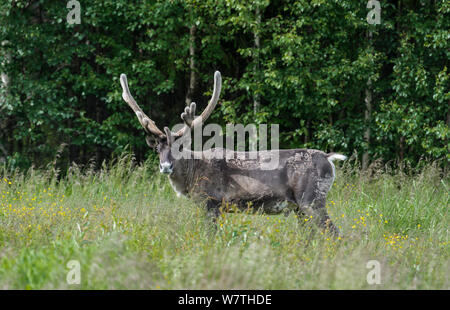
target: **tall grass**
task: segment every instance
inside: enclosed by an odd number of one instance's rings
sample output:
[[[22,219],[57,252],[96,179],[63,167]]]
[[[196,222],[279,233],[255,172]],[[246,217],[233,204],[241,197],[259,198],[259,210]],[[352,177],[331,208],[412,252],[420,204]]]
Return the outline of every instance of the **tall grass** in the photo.
[[[158,174],[149,163],[136,165],[130,156],[124,156],[116,162],[97,171],[72,166],[63,178],[50,169],[46,171],[31,170],[24,174],[4,169],[0,171],[0,288],[7,289],[275,289],[450,289],[449,251],[448,234],[449,181],[433,164],[413,176],[400,172],[390,173],[380,172],[367,176],[348,164],[337,171],[338,175],[328,198],[329,213],[344,235],[339,240],[318,232],[308,218],[298,218],[294,215],[282,216],[227,214],[219,219],[217,233],[212,233],[202,208],[186,198],[177,198],[165,177]],[[66,281],[69,260],[79,260],[81,267],[81,285],[69,285]],[[381,266],[381,284],[371,285],[366,281],[368,260],[378,260]]]

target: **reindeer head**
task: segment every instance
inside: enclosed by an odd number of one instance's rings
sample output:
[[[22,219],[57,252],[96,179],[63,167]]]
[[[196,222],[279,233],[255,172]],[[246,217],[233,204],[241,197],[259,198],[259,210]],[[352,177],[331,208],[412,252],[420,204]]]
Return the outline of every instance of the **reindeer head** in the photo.
[[[219,71],[216,71],[214,77],[214,90],[210,102],[200,116],[195,117],[196,104],[193,102],[187,107],[181,115],[184,124],[183,128],[176,132],[172,132],[168,127],[164,127],[164,132],[157,127],[154,121],[147,116],[138,105],[132,96],[129,89],[126,75],[121,73],[120,82],[123,90],[122,97],[128,104],[135,113],[140,123],[147,134],[146,139],[147,144],[151,147],[156,147],[156,151],[158,152],[160,161],[160,173],[169,174],[173,173],[175,160],[172,154],[172,147],[176,139],[181,137],[198,126],[201,126],[211,114],[217,104],[221,89],[221,75]]]

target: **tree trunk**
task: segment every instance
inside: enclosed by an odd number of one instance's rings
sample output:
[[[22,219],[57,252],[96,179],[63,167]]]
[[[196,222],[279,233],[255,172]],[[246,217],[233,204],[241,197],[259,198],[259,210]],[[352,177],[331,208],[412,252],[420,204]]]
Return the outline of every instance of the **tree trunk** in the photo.
[[[447,110],[447,114],[446,121],[447,127],[450,127],[450,106]],[[450,147],[448,138],[446,136],[445,140],[445,144],[447,145],[448,152],[450,152]]]
[[[372,109],[372,90],[370,89],[371,85],[370,79],[367,83],[367,88],[365,91],[365,124],[366,128],[364,134],[364,139],[366,143],[366,147],[362,158],[362,170],[366,170],[369,164],[370,159],[369,154],[370,143],[371,137],[371,128],[370,128]]]
[[[196,31],[197,29],[195,25],[194,25],[190,27],[189,48],[189,62],[190,76],[189,87],[187,92],[185,101],[186,105],[190,105],[191,102],[195,91],[196,83],[196,69],[195,56],[196,52],[195,47]]]
[[[370,159],[369,153],[371,138],[371,127],[370,129],[371,124],[372,108],[373,104],[372,99],[373,99],[373,95],[371,87],[372,83],[370,77],[369,78],[366,85],[365,96],[365,117],[364,115],[365,125],[364,140],[366,143],[365,149],[362,158],[362,170],[366,170],[368,167]],[[372,33],[373,32],[369,31],[368,36],[369,42],[369,46],[371,45],[372,37]]]
[[[399,152],[400,166],[403,162],[404,158],[404,154],[405,144],[404,146],[405,141],[405,137],[403,136],[400,137],[399,146]]]
[[[6,97],[8,93],[8,89],[10,82],[9,76],[2,71],[0,75],[1,79],[0,86],[1,91],[0,96],[0,113],[4,107],[3,105],[6,101]],[[4,59],[2,59],[2,65],[4,65],[11,60],[11,53],[0,50],[0,57]],[[0,142],[0,149],[2,156],[0,156],[0,162],[5,160],[8,154],[7,150]],[[8,129],[7,119],[4,120],[0,119],[1,123],[0,124],[0,131],[4,132]],[[1,44],[1,47],[4,47],[8,42],[4,40]],[[7,132],[6,137],[10,134]]]
[[[6,95],[8,91],[8,87],[10,82],[9,76],[5,73],[3,72],[1,72],[1,83],[0,87],[4,90],[1,91]],[[9,52],[5,52],[1,51],[0,54],[2,57],[2,66],[3,66],[10,61],[11,57],[11,55]],[[1,44],[2,48],[3,47],[8,43],[7,41],[3,41]],[[0,103],[1,103],[5,102],[5,98],[1,97],[0,98]]]
[[[259,32],[261,21],[261,15],[260,10],[258,5],[256,8],[255,16],[256,14],[256,29],[254,32],[254,45],[256,52],[255,62],[254,69],[254,75],[255,77],[259,76],[260,67],[259,65],[260,43],[260,37]],[[255,115],[260,109],[260,96],[259,92],[254,94],[254,99],[253,103],[254,111]]]
[[[311,119],[307,118],[306,123],[306,131],[304,135],[304,144],[306,148],[307,143],[311,140],[309,139],[310,131],[310,120]]]

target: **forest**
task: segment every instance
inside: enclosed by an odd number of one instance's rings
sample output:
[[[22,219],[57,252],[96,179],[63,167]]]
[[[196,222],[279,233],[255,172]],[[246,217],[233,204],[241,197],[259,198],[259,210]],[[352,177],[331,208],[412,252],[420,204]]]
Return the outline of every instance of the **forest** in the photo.
[[[122,99],[119,79],[120,73],[127,73],[135,99],[160,127],[180,123],[179,116],[185,106],[195,100],[203,110],[212,90],[212,77],[215,70],[221,71],[224,80],[221,99],[210,120],[223,126],[228,123],[255,124],[280,124],[280,148],[312,148],[343,153],[356,159],[366,168],[373,163],[416,166],[428,161],[437,161],[441,167],[449,164],[450,111],[449,104],[450,2],[443,0],[381,0],[379,23],[368,23],[368,1],[340,0],[233,1],[229,0],[180,1],[80,0],[79,22],[70,23],[71,6],[64,1],[30,0],[1,0],[0,5],[0,58],[2,78],[0,97],[0,160],[15,168],[44,167],[50,163],[65,170],[71,163],[99,165],[131,150],[140,162],[154,154],[145,143],[144,135],[133,113]]]

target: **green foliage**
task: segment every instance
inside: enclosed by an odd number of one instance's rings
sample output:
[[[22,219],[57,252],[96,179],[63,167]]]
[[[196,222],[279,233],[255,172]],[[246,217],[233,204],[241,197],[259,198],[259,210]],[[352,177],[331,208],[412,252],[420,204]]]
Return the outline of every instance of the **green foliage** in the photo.
[[[2,61],[1,72],[7,73],[11,81],[8,89],[2,88],[0,95],[0,143],[6,151],[0,151],[10,163],[20,167],[40,166],[55,160],[64,168],[70,162],[86,163],[93,158],[99,163],[130,146],[141,161],[150,154],[134,115],[122,100],[118,78],[121,72],[128,75],[132,92],[140,105],[161,126],[178,124],[189,82],[189,27],[197,26],[195,60],[198,79],[194,98],[203,109],[211,90],[212,74],[216,69],[222,71],[224,84],[220,108],[216,110],[211,120],[221,123],[279,123],[282,136],[281,147],[307,147],[360,155],[367,149],[373,159],[400,160],[415,164],[420,158],[441,159],[445,165],[449,160],[449,72],[450,6],[448,1],[381,1],[381,25],[368,25],[366,1],[335,0],[331,1],[290,0],[286,1],[233,1],[229,0],[213,1],[169,1],[81,0],[81,24],[69,25],[66,21],[67,10],[65,1],[20,1],[0,2],[0,57],[10,56],[10,61]],[[373,98],[372,118],[368,124],[365,120],[364,98],[369,79]],[[259,112],[253,112],[253,99],[258,95],[261,101]],[[364,131],[370,127],[372,138],[368,146],[364,139]],[[254,46],[255,35],[260,39],[260,48]]]

